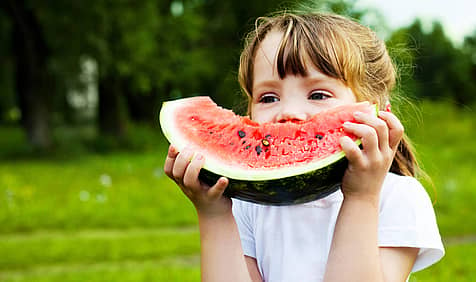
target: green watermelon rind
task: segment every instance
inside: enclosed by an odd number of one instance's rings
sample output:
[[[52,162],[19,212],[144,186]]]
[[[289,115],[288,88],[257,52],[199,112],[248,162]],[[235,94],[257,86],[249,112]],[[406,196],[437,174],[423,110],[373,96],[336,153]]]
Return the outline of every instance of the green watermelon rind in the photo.
[[[347,159],[343,158],[321,169],[283,178],[279,178],[259,181],[250,181],[228,178],[229,183],[224,193],[227,196],[250,202],[260,204],[281,206],[299,204],[308,202],[322,198],[340,189],[341,181],[347,167]],[[221,176],[203,168],[200,172],[199,179],[210,186],[214,185]]]

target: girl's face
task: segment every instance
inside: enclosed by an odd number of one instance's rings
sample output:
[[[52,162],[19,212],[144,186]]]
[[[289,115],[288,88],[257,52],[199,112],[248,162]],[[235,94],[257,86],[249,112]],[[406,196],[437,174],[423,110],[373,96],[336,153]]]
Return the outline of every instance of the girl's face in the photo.
[[[308,72],[307,76],[288,74],[281,80],[277,72],[276,61],[277,54],[283,33],[274,31],[267,34],[261,43],[257,51],[254,63],[251,110],[251,116],[254,121],[261,122],[272,122],[303,121],[308,119],[320,111],[341,105],[355,103],[356,99],[351,89],[339,80],[328,76],[317,70],[308,58],[304,60]]]

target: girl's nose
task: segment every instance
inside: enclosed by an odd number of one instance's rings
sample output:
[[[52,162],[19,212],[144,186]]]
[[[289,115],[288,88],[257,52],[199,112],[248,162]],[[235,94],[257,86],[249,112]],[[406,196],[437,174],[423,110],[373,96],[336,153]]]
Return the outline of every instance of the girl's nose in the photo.
[[[304,121],[307,119],[307,115],[304,110],[305,109],[301,109],[298,107],[287,107],[282,109],[282,111],[278,114],[277,118],[277,122],[283,123],[288,121],[295,122]]]

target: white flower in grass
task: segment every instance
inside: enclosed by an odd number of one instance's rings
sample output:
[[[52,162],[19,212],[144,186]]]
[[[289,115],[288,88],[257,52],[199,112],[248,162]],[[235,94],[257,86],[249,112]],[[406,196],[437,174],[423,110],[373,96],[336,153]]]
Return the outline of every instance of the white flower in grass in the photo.
[[[111,187],[112,185],[112,180],[111,176],[110,176],[107,174],[102,174],[99,179],[100,182],[102,186],[107,187]]]
[[[96,197],[96,201],[99,203],[105,203],[107,200],[107,195],[103,194],[97,194]]]
[[[80,201],[84,202],[89,201],[90,197],[90,193],[88,191],[84,190],[82,190],[81,192],[80,190],[79,197]]]

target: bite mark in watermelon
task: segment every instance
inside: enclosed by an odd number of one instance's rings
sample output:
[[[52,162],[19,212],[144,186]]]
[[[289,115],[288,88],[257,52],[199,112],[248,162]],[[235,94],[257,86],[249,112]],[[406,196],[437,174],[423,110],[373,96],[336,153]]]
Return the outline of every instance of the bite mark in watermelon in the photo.
[[[205,156],[205,162],[199,176],[201,180],[209,185],[214,185],[221,175],[230,179],[224,195],[262,204],[283,205],[301,203],[321,198],[337,190],[348,163],[338,142],[341,137],[348,136],[360,145],[360,140],[343,130],[343,123],[347,121],[354,122],[353,113],[357,111],[377,114],[376,106],[365,102],[341,106],[321,112],[309,120],[301,122],[271,123],[257,123],[244,116],[238,116],[231,111],[218,106],[209,97],[201,96],[181,99],[164,103],[160,113],[160,122],[162,130],[167,139],[180,151],[187,147]]]

